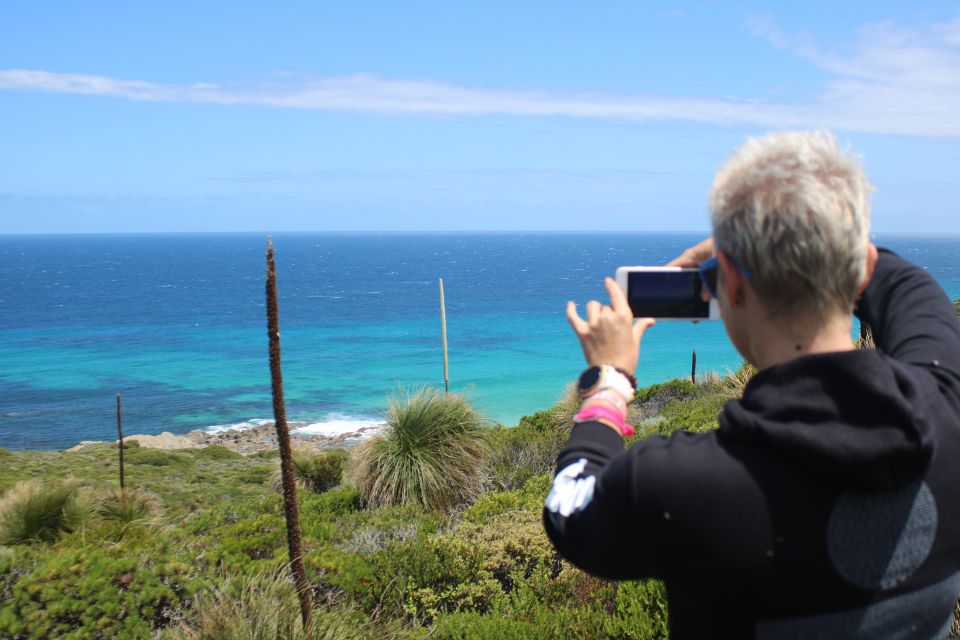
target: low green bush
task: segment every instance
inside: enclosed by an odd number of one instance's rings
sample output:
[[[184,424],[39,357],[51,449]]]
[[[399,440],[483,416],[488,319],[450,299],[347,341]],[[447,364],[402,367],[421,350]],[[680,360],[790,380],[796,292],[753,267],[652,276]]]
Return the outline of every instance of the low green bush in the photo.
[[[254,467],[240,470],[234,477],[242,483],[253,485],[261,485],[267,483],[271,478],[273,473],[269,467]]]
[[[164,636],[170,640],[360,640],[373,636],[372,624],[358,620],[348,612],[316,610],[312,611],[311,630],[305,633],[302,625],[298,600],[295,589],[287,577],[285,568],[274,573],[229,578],[219,585],[200,594],[194,602],[190,619],[168,630]]]
[[[670,403],[676,401],[683,401],[703,395],[708,391],[702,386],[696,385],[685,379],[675,379],[652,385],[637,390],[631,408],[635,409],[634,420],[638,421],[656,416]]]
[[[245,573],[273,569],[279,564],[286,563],[286,531],[284,518],[279,515],[262,515],[257,517],[241,519],[235,522],[211,529],[208,535],[216,543],[207,551],[205,561],[213,566],[231,573]]]
[[[195,587],[190,565],[172,558],[136,553],[120,545],[95,548],[63,549],[44,556],[11,586],[9,597],[0,602],[0,637],[27,640],[56,638],[66,640],[78,640],[92,638],[150,638],[152,632],[169,624]]]
[[[303,496],[301,503],[301,512],[305,518],[310,517],[324,519],[338,518],[347,514],[360,510],[362,506],[360,495],[357,489],[351,486],[339,486],[323,493],[317,494],[307,494]]]
[[[681,401],[676,400],[667,405],[660,414],[664,421],[657,424],[656,429],[658,434],[666,437],[679,430],[694,432],[703,432],[718,428],[717,417],[726,401],[725,396],[714,393],[709,393],[701,396]]]
[[[522,422],[518,426],[510,429],[499,428],[490,434],[489,454],[483,470],[483,483],[486,490],[501,491],[518,489],[533,477],[554,471],[558,455],[565,443],[569,434],[552,431],[538,431]]]
[[[134,448],[125,453],[125,460],[126,464],[135,465],[183,467],[190,464],[191,460],[186,454],[172,452],[167,450],[140,448]]]
[[[316,452],[303,450],[293,451],[293,467],[294,475],[298,487],[312,492],[321,493],[329,490],[340,484],[348,454],[343,449],[336,449],[326,452]],[[282,490],[282,481],[280,471],[278,468],[271,477],[271,483],[275,490]]]
[[[428,625],[439,613],[466,610],[484,612],[503,598],[503,589],[484,566],[485,558],[476,545],[449,535],[416,538],[409,542],[392,546],[377,553],[373,559],[374,573],[377,577],[371,592],[385,594],[380,606],[394,605],[411,620]]]
[[[93,497],[87,492],[80,490],[79,482],[72,479],[48,482],[33,480],[18,483],[4,494],[0,502],[0,545],[8,545],[42,541],[53,541],[64,533],[72,531],[91,521],[95,507]]]
[[[271,460],[279,458],[279,449],[268,449],[251,454],[249,457],[253,459],[266,460]]]
[[[14,551],[12,548],[4,546],[0,546],[0,574],[6,573],[11,568]]]
[[[188,450],[195,458],[213,460],[225,460],[243,458],[241,454],[221,445],[210,445],[205,447],[191,450]]]
[[[499,640],[553,640],[558,637],[571,637],[550,635],[552,630],[530,622],[489,614],[485,615],[474,612],[459,612],[440,617],[430,636],[435,640],[486,640],[495,638]]]

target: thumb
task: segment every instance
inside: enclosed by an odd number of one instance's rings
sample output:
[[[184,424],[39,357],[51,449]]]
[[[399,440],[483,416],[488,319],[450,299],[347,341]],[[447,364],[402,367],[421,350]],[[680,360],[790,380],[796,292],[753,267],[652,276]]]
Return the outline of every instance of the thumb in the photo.
[[[632,329],[634,340],[639,344],[645,332],[650,328],[655,325],[655,320],[652,318],[640,318],[634,322]]]

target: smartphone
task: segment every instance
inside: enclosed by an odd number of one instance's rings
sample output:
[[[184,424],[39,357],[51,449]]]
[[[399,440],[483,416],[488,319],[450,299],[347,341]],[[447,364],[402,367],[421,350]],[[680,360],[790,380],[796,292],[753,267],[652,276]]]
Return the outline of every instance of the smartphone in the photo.
[[[634,266],[621,266],[616,269],[616,281],[626,295],[634,317],[649,317],[668,320],[708,320],[720,318],[720,309],[715,299],[704,300],[705,295],[700,272],[695,268]]]

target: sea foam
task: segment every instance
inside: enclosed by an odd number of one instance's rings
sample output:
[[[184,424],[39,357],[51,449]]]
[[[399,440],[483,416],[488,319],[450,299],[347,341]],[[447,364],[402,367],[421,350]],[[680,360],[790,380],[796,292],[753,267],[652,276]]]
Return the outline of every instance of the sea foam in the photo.
[[[267,419],[251,419],[236,423],[212,425],[205,428],[204,431],[211,433],[217,433],[234,430],[246,430],[258,427],[273,422],[273,420]]]
[[[373,436],[385,427],[386,423],[381,419],[359,417],[340,414],[329,414],[325,419],[292,429],[292,433],[300,436],[314,435],[333,436],[357,433],[361,439]]]

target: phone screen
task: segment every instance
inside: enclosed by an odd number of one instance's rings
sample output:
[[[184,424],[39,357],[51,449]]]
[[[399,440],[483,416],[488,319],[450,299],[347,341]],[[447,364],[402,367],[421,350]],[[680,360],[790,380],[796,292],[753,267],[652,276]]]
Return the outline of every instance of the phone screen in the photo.
[[[634,317],[691,318],[708,318],[710,310],[709,301],[704,301],[701,296],[702,286],[700,275],[698,271],[647,271],[627,273],[627,288],[628,300]]]

